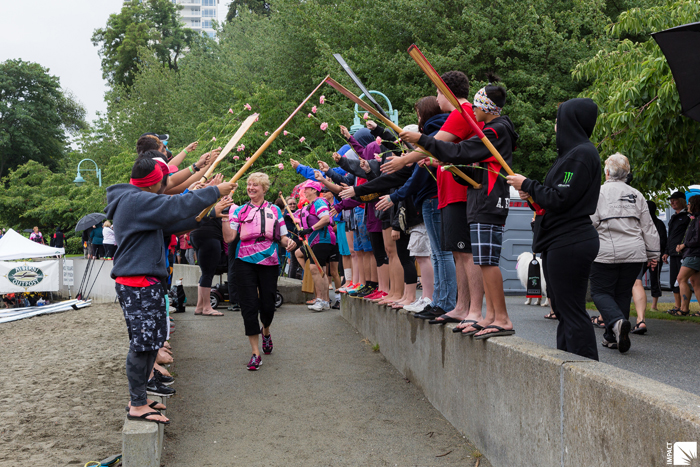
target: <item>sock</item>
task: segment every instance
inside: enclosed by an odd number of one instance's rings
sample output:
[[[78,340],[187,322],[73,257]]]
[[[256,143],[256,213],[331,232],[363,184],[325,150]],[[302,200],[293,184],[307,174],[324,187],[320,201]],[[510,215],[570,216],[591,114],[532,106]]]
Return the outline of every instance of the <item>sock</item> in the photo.
[[[347,284],[348,283],[352,282],[352,269],[350,268],[345,268],[344,271],[344,276]]]

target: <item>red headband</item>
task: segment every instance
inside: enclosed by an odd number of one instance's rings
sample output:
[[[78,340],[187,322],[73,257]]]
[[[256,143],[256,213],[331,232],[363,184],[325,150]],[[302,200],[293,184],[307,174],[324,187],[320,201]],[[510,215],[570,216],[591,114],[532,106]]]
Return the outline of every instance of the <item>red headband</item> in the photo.
[[[152,186],[162,181],[163,177],[163,172],[160,166],[160,164],[156,164],[152,172],[144,177],[135,179],[136,178],[130,178],[130,184],[131,184],[137,187],[147,187]]]

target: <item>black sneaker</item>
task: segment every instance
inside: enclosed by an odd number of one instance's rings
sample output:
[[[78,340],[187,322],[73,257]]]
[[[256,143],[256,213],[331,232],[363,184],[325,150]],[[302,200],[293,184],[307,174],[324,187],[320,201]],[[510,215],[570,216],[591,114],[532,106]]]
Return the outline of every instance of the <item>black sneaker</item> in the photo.
[[[340,309],[340,298],[336,297],[336,298],[333,303],[331,307],[333,309]]]
[[[237,303],[233,303],[228,306],[228,311],[239,312],[241,311],[241,308],[239,304]]]
[[[263,353],[267,355],[271,354],[273,350],[273,343],[271,337],[271,333],[268,337],[263,334],[261,329],[262,339],[262,345]]]
[[[414,317],[418,318],[419,316],[420,315],[424,313],[431,313],[434,307],[432,303],[424,307],[424,309],[419,312],[413,314]]]
[[[154,370],[154,380],[155,378],[157,382],[163,383],[162,384],[167,386],[171,385],[174,381],[174,378],[170,376],[166,376],[162,374],[159,370],[155,369]]]
[[[176,390],[163,384],[158,382],[155,377],[149,380],[147,384],[147,393],[151,395],[162,396],[171,396],[175,394]]]
[[[426,319],[431,320],[443,315],[446,312],[439,306],[435,307],[431,306],[425,309],[420,313],[418,313],[414,316],[421,319]]]
[[[356,294],[356,297],[363,298],[374,293],[377,289],[377,287],[373,286],[367,286],[367,285]]]

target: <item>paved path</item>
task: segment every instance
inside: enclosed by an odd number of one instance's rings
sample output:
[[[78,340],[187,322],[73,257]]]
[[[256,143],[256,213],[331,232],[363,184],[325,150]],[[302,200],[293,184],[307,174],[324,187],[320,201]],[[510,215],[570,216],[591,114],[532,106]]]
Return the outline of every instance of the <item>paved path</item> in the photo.
[[[617,351],[600,346],[604,330],[596,328],[599,357],[601,361],[687,391],[700,395],[700,324],[696,323],[667,320],[652,320],[646,319],[649,331],[644,335],[631,335],[632,347],[627,353],[622,354]],[[544,315],[549,312],[549,308],[523,305],[525,297],[507,296],[506,300],[509,312],[518,336],[525,339],[555,348],[557,321],[543,319]],[[635,318],[631,318],[631,323],[635,324]],[[671,293],[664,293],[670,297]]]
[[[176,328],[172,341],[175,354],[176,394],[168,403],[172,424],[167,428],[163,464],[169,467],[214,466],[472,466],[476,463],[474,448],[442,417],[413,385],[409,383],[336,312],[312,313],[303,306],[284,305],[277,313],[272,328],[275,349],[272,355],[263,357],[263,365],[258,372],[247,372],[245,365],[251,355],[240,314],[227,312],[220,318],[195,317],[191,308],[184,314],[175,314]],[[490,467],[488,461],[482,458],[479,466]]]

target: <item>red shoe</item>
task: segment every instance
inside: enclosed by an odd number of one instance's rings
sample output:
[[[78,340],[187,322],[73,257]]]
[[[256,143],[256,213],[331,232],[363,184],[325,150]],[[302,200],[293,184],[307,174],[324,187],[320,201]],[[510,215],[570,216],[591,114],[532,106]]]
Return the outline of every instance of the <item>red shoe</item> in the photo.
[[[386,293],[380,290],[378,290],[375,292],[365,297],[364,298],[368,300],[373,300],[381,298],[387,295]]]

